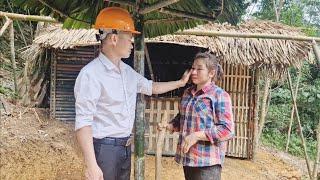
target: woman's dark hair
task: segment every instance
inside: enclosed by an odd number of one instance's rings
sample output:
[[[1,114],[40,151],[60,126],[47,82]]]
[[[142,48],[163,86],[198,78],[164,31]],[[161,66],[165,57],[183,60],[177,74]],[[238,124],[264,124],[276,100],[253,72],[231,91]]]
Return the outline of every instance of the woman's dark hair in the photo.
[[[215,72],[214,81],[218,81],[222,80],[224,73],[222,67],[219,63],[220,60],[219,57],[208,52],[201,52],[196,54],[194,60],[199,59],[205,60],[204,61],[209,71],[214,70]]]

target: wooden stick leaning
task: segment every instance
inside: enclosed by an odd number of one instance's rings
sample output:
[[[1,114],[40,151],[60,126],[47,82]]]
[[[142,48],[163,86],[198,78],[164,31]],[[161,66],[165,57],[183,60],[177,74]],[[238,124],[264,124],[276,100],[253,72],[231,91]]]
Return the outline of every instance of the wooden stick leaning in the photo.
[[[165,135],[166,131],[166,127],[168,116],[167,112],[164,112],[163,117],[162,115],[161,121],[159,125],[158,135],[157,139],[156,148],[156,158],[155,156],[156,162],[155,167],[156,171],[155,176],[155,180],[159,180],[163,179],[161,177],[162,163],[161,165],[162,152],[164,140]]]

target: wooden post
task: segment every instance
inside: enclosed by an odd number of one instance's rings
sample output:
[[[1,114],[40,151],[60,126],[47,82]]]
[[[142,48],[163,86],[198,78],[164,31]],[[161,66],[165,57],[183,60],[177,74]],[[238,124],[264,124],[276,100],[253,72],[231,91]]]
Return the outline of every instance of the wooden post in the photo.
[[[135,128],[135,134],[134,138],[135,146],[134,155],[135,153],[134,176],[135,180],[144,180],[145,161],[144,156],[144,141],[145,127],[144,116],[145,102],[144,95],[142,94],[138,94],[137,97],[136,109]],[[135,35],[134,46],[134,66],[135,70],[143,76],[144,76],[144,35],[143,28],[144,24],[143,19],[143,15],[136,13],[135,16],[135,26],[137,30],[138,31],[142,33],[136,36]],[[143,7],[141,7],[143,3],[138,0],[136,2],[137,7],[141,8]]]
[[[253,147],[252,160],[255,160],[255,155],[257,150],[258,144],[258,128],[259,112],[259,108],[260,100],[259,96],[260,92],[259,85],[260,75],[260,71],[257,67],[255,70],[254,81],[254,90],[255,88],[254,97],[254,111],[253,109],[254,115],[254,127],[253,134],[254,132],[253,143],[254,143]]]
[[[17,84],[16,71],[15,53],[14,40],[14,31],[13,22],[11,23],[10,32],[10,44],[11,60],[13,72],[14,86],[15,90],[15,94],[19,93],[18,92]]]
[[[289,126],[288,133],[287,137],[288,137],[286,145],[286,147],[285,151],[288,152],[289,143],[290,143],[291,130],[294,116],[295,108],[294,110],[294,105],[292,105],[292,108],[290,121]],[[296,101],[298,90],[299,84],[301,75],[301,71],[299,71],[297,82],[295,91],[293,99],[294,98]]]
[[[270,81],[271,81],[269,77],[266,76],[266,80],[265,82],[263,98],[262,100],[261,111],[258,130],[257,139],[257,146],[259,146],[259,140],[261,136],[265,121],[266,115],[267,115],[267,111],[266,110],[268,97],[269,93]]]
[[[152,82],[153,81],[155,81],[154,75],[152,67],[151,60],[149,54],[148,47],[147,49],[147,45],[145,42],[145,50],[144,48],[146,57],[148,67],[150,74]]]
[[[317,155],[314,163],[313,172],[313,180],[316,180],[317,179],[318,163],[319,165],[320,155],[320,119],[318,120],[317,133]]]
[[[296,99],[295,101],[294,96],[292,85],[290,73],[288,68],[287,70],[287,76],[289,84],[291,96],[292,98],[292,102],[294,106],[295,110],[296,117],[298,122],[299,132],[301,139],[304,150],[305,158],[307,166],[308,172],[310,179],[312,178],[311,169],[309,160],[308,156],[307,151],[305,140],[302,129],[302,127],[298,111],[296,103]]]
[[[318,46],[315,40],[312,41],[313,49],[316,59],[316,62],[319,68],[320,68],[320,51]]]
[[[161,119],[160,126],[160,130],[158,132],[158,136],[156,140],[157,141],[156,146],[156,163],[155,168],[156,172],[155,175],[155,180],[161,180],[162,178],[161,179],[162,163],[161,165],[162,152],[163,144],[166,131],[166,128],[162,128],[166,125],[168,118],[167,113],[166,111],[163,115],[163,117]]]

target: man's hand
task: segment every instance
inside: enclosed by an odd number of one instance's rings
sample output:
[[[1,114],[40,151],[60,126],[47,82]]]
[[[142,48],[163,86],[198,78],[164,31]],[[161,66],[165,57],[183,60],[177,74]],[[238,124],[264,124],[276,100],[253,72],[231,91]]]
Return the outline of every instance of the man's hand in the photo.
[[[190,77],[191,74],[191,70],[186,70],[180,80],[181,84],[180,88],[181,87],[184,87],[188,81]]]
[[[85,174],[86,180],[104,180],[103,177],[103,173],[98,165],[93,165],[95,166],[89,167],[87,168]]]

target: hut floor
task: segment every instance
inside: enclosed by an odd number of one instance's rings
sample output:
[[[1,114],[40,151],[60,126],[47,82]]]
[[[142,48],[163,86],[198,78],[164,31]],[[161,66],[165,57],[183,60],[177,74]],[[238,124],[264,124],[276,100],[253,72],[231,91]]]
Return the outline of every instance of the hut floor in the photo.
[[[73,129],[73,124],[67,124],[57,121],[52,121],[48,120],[47,110],[41,109],[36,109],[41,121],[37,119],[33,110],[31,108],[22,114],[26,109],[25,107],[15,107],[12,116],[6,116],[1,112],[0,127],[0,179],[4,180],[19,179],[46,179],[44,180],[59,179],[78,180],[83,179],[84,170],[81,154],[76,144]],[[302,159],[299,167],[289,162],[297,160],[290,160],[290,156],[286,156],[286,158],[280,157],[277,152],[264,149],[260,149],[257,154],[257,159],[254,161],[243,160],[231,158],[227,158],[223,168],[222,177],[223,180],[236,179],[254,180],[259,179],[302,179],[303,169],[305,164]],[[162,174],[162,179],[167,180],[173,179],[178,180],[183,180],[183,174],[182,167],[174,162],[172,157],[164,157],[162,160],[163,167]],[[154,156],[146,156],[145,163],[146,170],[145,173],[145,179],[150,180],[154,179],[155,169],[155,160]]]

